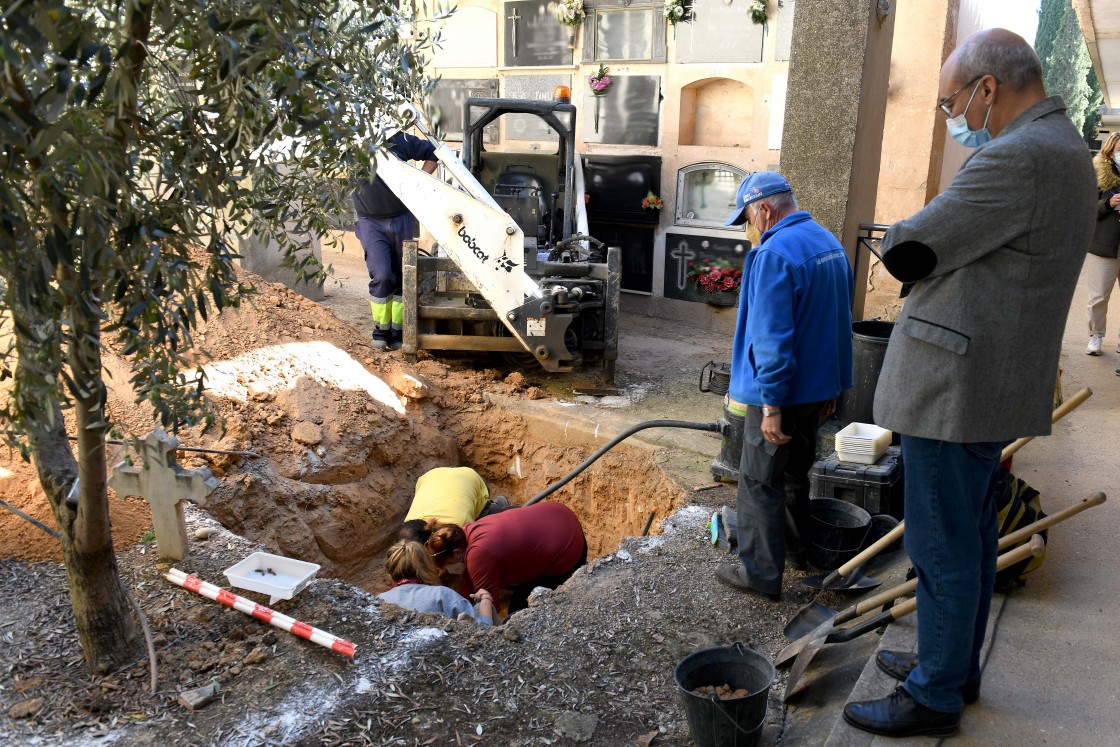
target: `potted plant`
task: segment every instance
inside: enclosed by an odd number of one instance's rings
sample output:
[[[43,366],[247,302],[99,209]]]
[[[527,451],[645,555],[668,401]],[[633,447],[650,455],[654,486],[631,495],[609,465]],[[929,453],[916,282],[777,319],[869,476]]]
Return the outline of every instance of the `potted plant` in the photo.
[[[699,292],[705,296],[704,301],[713,305],[734,306],[741,287],[742,270],[727,259],[717,257],[713,259],[703,259],[698,262],[689,262],[687,276]]]

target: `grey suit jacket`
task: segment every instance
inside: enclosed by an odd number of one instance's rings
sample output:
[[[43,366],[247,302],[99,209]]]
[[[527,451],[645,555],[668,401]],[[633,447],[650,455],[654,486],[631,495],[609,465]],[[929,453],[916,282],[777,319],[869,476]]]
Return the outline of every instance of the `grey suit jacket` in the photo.
[[[960,443],[1003,440],[1050,433],[1052,398],[1064,325],[1095,222],[1096,184],[1088,148],[1066,115],[1062,98],[1053,95],[1027,110],[967,160],[948,188],[915,215],[890,227],[883,241],[883,264],[896,278],[914,284],[892,333],[875,395],[874,413],[877,424],[903,434]]]

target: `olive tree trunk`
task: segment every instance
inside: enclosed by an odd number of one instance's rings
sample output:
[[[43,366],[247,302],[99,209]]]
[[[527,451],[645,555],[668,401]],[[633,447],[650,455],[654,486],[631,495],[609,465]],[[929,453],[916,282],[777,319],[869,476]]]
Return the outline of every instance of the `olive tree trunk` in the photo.
[[[78,390],[75,410],[78,439],[78,460],[74,456],[67,437],[65,421],[58,405],[53,405],[53,427],[32,438],[32,452],[41,483],[54,511],[60,532],[71,604],[85,661],[92,673],[106,674],[131,663],[144,653],[144,644],[120,581],[111,535],[107,488],[104,416],[105,387],[100,372],[100,358],[96,348],[84,360],[72,352],[70,369]],[[66,495],[80,474],[77,509],[67,504]],[[86,319],[85,331],[97,336],[99,325],[95,320],[91,328]],[[30,359],[21,354],[20,362]]]

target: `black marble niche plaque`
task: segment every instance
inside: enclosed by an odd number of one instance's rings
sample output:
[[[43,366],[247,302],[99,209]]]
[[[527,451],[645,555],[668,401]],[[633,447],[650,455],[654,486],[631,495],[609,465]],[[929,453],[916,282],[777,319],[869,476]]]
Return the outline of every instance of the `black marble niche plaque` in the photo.
[[[435,82],[427,108],[428,119],[437,129],[437,134],[443,140],[462,141],[464,129],[464,103],[470,97],[497,98],[499,89],[497,79],[451,79],[441,78]],[[496,143],[500,140],[497,123],[484,127],[483,134],[484,141],[488,143]]]
[[[523,66],[548,67],[567,66],[572,64],[573,54],[569,40],[569,29],[560,23],[551,10],[555,4],[554,0],[514,0],[503,4],[502,17],[504,56],[504,65],[508,67]]]
[[[582,99],[582,107],[579,114],[583,124],[583,141],[597,143],[656,146],[658,142],[660,99],[660,78],[656,76],[612,76],[613,83],[604,96],[593,96],[587,91]]]
[[[717,235],[692,235],[668,232],[665,236],[664,269],[664,280],[663,293],[665,297],[688,301],[708,302],[712,297],[688,279],[689,263],[700,263],[705,259],[713,260],[718,258],[726,260],[740,270],[750,245],[744,234],[736,237]]]

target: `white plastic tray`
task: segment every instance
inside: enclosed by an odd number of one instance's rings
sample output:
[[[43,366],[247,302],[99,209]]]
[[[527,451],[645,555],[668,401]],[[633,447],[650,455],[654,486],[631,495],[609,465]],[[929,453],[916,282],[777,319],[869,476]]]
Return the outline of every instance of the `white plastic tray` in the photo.
[[[290,599],[309,585],[320,568],[320,565],[263,552],[255,552],[243,560],[225,570],[224,574],[232,586],[270,595],[270,605],[281,599]]]
[[[835,434],[835,446],[841,461],[863,464],[874,464],[885,452],[891,441],[893,435],[891,431],[872,424],[853,422]]]

